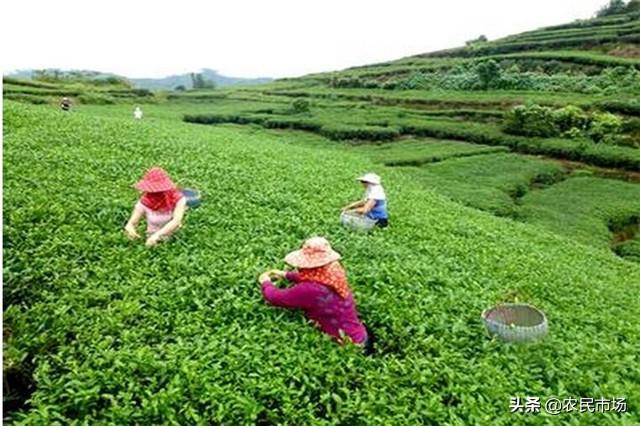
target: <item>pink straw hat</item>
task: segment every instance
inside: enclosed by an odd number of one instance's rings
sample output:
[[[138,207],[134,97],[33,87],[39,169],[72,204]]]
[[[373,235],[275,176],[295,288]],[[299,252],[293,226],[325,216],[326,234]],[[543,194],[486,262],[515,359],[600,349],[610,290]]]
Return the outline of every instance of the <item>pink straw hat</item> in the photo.
[[[341,258],[340,254],[334,251],[331,247],[329,242],[324,237],[314,237],[305,241],[301,249],[291,252],[285,257],[285,261],[293,267],[306,269],[319,267],[333,262]]]
[[[177,188],[170,178],[166,171],[159,167],[153,167],[152,169],[148,170],[140,181],[135,184],[135,188],[141,191],[151,193],[168,191]]]

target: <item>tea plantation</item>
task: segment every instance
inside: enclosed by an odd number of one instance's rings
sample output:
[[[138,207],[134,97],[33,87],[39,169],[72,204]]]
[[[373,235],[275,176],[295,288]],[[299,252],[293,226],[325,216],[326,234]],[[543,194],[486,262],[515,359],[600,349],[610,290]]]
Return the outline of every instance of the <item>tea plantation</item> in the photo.
[[[481,37],[459,48],[249,87],[152,93],[132,87],[128,82],[3,80],[4,200],[4,423],[19,425],[66,424],[110,424],[475,425],[551,424],[640,425],[640,167],[640,14],[633,11],[541,29],[491,41]],[[255,278],[267,268],[284,268],[283,256],[313,234],[326,236],[342,256],[362,319],[378,336],[375,355],[366,358],[358,346],[339,346],[313,328],[300,314],[266,306]],[[203,206],[189,211],[183,228],[173,240],[150,249],[124,238],[123,227],[139,194],[131,186],[153,165],[165,167],[180,186],[199,188]],[[546,313],[551,329],[545,340],[529,345],[507,345],[487,337],[480,314],[494,304],[516,301],[534,304]],[[390,227],[369,233],[350,232],[339,225],[339,207],[363,194],[354,177],[370,170],[381,174],[389,200]],[[511,397],[626,398],[627,412],[585,413],[510,413]],[[63,95],[74,99],[73,111],[64,114],[57,105]],[[134,122],[130,113],[141,103],[145,119]]]
[[[290,424],[417,424],[421,423],[536,424],[555,420],[545,415],[508,414],[510,396],[626,396],[629,412],[592,415],[567,414],[564,420],[590,424],[637,423],[640,404],[640,305],[632,295],[640,291],[640,267],[611,253],[534,227],[467,208],[429,190],[401,170],[388,169],[384,176],[392,204],[393,227],[371,234],[353,234],[338,226],[336,212],[341,204],[360,193],[352,177],[377,165],[359,153],[330,148],[331,143],[307,134],[281,133],[252,128],[195,126],[168,119],[137,123],[127,119],[65,113],[6,101],[4,190],[5,374],[28,395],[5,420],[14,424],[88,423],[139,424],[285,423]],[[255,277],[263,269],[281,262],[282,254],[312,234],[326,235],[343,256],[364,320],[380,335],[377,355],[367,358],[355,347],[339,347],[306,324],[299,314],[272,309],[263,303]],[[153,163],[167,167],[180,183],[196,186],[206,194],[202,208],[189,212],[186,224],[176,240],[152,250],[124,239],[121,228],[137,195],[130,185]],[[542,343],[526,346],[504,345],[485,336],[479,312],[497,302],[516,299],[536,304],[548,314],[552,333]]]

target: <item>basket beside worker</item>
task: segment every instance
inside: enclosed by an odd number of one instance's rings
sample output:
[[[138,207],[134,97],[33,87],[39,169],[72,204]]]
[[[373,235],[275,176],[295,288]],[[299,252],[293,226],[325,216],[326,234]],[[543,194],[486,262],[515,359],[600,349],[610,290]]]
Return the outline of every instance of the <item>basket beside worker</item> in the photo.
[[[502,341],[520,343],[529,342],[541,339],[547,335],[548,331],[548,324],[547,319],[543,312],[533,306],[526,304],[504,304],[485,310],[482,314],[482,318],[490,335],[499,337]]]
[[[367,231],[372,229],[376,224],[376,220],[371,219],[365,216],[350,212],[342,212],[340,217],[340,221],[343,226],[356,230],[363,231]]]
[[[199,191],[195,189],[188,188],[184,188],[180,190],[186,199],[186,203],[189,208],[195,208],[201,205],[201,195]]]

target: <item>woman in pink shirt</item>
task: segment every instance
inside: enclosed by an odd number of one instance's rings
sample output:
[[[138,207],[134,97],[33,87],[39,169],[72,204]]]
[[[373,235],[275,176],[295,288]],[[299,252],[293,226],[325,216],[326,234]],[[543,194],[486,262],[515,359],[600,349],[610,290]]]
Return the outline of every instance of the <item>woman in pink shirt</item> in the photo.
[[[130,239],[135,239],[140,237],[136,230],[137,225],[143,216],[147,220],[147,233],[146,246],[152,246],[169,237],[181,227],[186,207],[186,199],[171,180],[168,174],[162,168],[154,167],[147,172],[134,187],[144,193],[136,204],[130,218],[125,227],[125,232]]]
[[[297,268],[297,272],[287,272],[274,270],[263,273],[259,278],[265,300],[275,306],[302,309],[307,317],[325,333],[331,336],[341,344],[347,336],[352,342],[365,346],[365,354],[371,354],[373,350],[373,336],[359,319],[354,298],[348,284],[345,271],[339,262],[340,255],[332,249],[328,241],[321,237],[315,237],[306,241],[301,249],[288,254],[284,261]],[[294,286],[284,289],[278,289],[270,280],[275,277],[292,282]]]

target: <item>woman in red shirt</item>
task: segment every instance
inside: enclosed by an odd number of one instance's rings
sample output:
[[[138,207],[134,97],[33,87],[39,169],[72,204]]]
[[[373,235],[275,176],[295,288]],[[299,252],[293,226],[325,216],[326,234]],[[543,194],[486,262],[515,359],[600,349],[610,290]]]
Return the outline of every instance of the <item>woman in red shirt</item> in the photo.
[[[297,269],[297,273],[274,270],[263,273],[259,278],[265,300],[272,305],[287,308],[303,310],[307,318],[313,322],[325,333],[331,336],[341,344],[347,336],[353,343],[364,345],[366,354],[371,354],[373,350],[373,336],[359,318],[352,292],[348,284],[345,271],[339,261],[341,256],[332,249],[328,241],[321,237],[315,237],[306,241],[301,249],[290,253],[285,258],[286,262]],[[293,282],[294,286],[284,289],[279,289],[270,281],[274,277]]]

